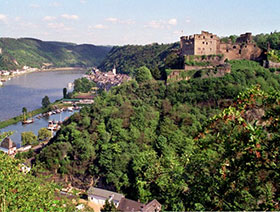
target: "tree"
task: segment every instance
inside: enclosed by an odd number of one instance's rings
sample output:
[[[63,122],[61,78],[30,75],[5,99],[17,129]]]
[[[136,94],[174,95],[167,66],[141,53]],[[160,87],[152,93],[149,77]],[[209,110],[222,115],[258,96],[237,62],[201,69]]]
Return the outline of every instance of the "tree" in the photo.
[[[1,192],[0,199],[0,211],[4,212],[13,211],[21,212],[28,211],[58,211],[62,212],[71,211],[75,211],[73,203],[63,198],[60,200],[56,200],[55,193],[55,187],[56,187],[53,183],[49,182],[41,175],[36,177],[30,174],[25,174],[19,171],[22,166],[22,161],[17,159],[11,158],[6,154],[0,153],[0,162],[1,166],[0,173],[0,188]]]
[[[153,79],[152,75],[150,71],[146,66],[143,66],[139,68],[134,70],[134,71],[133,75],[138,83],[140,83]]]
[[[67,98],[67,88],[63,88],[63,98]]]
[[[101,212],[106,212],[110,211],[113,212],[117,212],[118,211],[116,207],[113,202],[114,201],[110,201],[110,202],[107,200],[106,200],[104,205],[102,209],[101,208]]]
[[[23,121],[25,121],[27,117],[26,118],[27,114],[27,110],[26,107],[23,107],[22,109],[23,117]]]
[[[46,128],[41,128],[38,132],[38,139],[40,140],[44,140],[48,139],[52,137],[52,135],[51,131],[50,131]]]
[[[48,96],[45,96],[42,100],[42,106],[43,108],[47,108],[50,104],[50,101]]]
[[[22,146],[29,145],[37,145],[39,143],[37,139],[37,137],[32,131],[28,131],[26,132],[22,132],[21,135]]]

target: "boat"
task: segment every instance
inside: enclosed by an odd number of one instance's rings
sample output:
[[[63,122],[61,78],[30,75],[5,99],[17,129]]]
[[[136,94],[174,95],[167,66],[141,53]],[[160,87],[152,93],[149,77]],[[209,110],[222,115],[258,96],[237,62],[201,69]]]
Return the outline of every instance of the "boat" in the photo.
[[[60,124],[59,126],[58,121],[56,121],[52,120],[54,121],[49,121],[47,129],[52,131],[56,131],[60,129]]]
[[[73,112],[73,107],[68,107],[67,110],[71,112]]]
[[[22,121],[22,124],[30,124],[34,122],[34,119],[29,119]]]

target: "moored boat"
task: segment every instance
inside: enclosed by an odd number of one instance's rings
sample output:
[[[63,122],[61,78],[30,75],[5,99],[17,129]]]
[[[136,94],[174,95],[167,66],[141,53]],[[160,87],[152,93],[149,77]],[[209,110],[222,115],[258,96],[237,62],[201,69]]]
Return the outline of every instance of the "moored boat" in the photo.
[[[22,121],[22,124],[30,124],[34,122],[34,119],[29,119]]]

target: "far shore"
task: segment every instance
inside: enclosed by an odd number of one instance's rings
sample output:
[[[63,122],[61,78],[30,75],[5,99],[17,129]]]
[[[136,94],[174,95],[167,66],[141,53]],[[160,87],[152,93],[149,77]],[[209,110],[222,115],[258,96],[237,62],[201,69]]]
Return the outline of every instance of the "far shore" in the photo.
[[[32,68],[32,70],[26,70],[26,72],[24,73],[20,73],[15,75],[1,76],[0,75],[0,79],[4,80],[8,80],[9,78],[13,79],[12,78],[23,75],[32,73],[36,72],[40,72],[57,71],[68,71],[66,70],[73,71],[84,71],[88,69],[89,68],[77,67],[54,67],[56,68],[40,69],[36,68]]]
[[[59,67],[57,68],[42,69],[38,69],[38,71],[58,71],[73,70],[87,70],[87,68],[79,67]]]

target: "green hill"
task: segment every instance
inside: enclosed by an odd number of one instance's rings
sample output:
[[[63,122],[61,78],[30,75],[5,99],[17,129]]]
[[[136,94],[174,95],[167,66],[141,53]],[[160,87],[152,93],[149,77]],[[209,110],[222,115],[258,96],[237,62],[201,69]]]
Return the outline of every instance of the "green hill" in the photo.
[[[138,68],[145,65],[152,70],[156,67],[160,67],[160,66],[164,65],[164,61],[169,54],[174,50],[179,50],[179,43],[165,44],[159,44],[155,44],[147,45],[131,45],[119,46],[113,47],[106,57],[104,61],[99,65],[99,68],[104,71],[108,71],[112,69],[115,64],[118,72],[123,73],[130,73],[133,69]]]
[[[31,211],[74,211],[74,206],[71,202],[64,199],[62,200],[58,200],[57,201],[58,197],[62,198],[60,195],[56,194],[56,188],[58,186],[49,182],[44,178],[37,176],[33,176],[30,172],[25,174],[22,172],[20,170],[23,165],[20,160],[14,159],[1,152],[0,153],[0,163],[1,167],[0,172],[0,188],[1,192],[0,199],[0,211],[16,211],[20,212]]]
[[[279,93],[265,93],[256,88],[243,92],[253,85],[260,84],[263,90],[268,92],[272,89],[279,90],[280,86],[280,76],[272,73],[255,62],[249,61],[232,61],[232,73],[219,78],[195,78],[188,81],[182,81],[165,85],[162,81],[147,81],[140,83],[132,81],[102,93],[95,100],[95,104],[84,108],[78,113],[69,118],[47,147],[37,156],[37,163],[56,173],[69,176],[70,181],[77,186],[86,187],[93,181],[99,186],[123,193],[129,198],[146,202],[156,199],[163,205],[164,210],[175,211],[204,210],[277,210],[277,201],[279,201],[279,138]]]
[[[105,57],[112,47],[104,46],[97,46],[88,44],[76,45],[78,44],[59,42],[47,42],[31,38],[22,38],[18,39],[8,38],[0,38],[0,48],[2,48],[2,55],[0,55],[0,69],[14,69],[26,65],[32,67],[42,67],[46,63],[51,63],[53,67],[81,67],[98,66]]]

